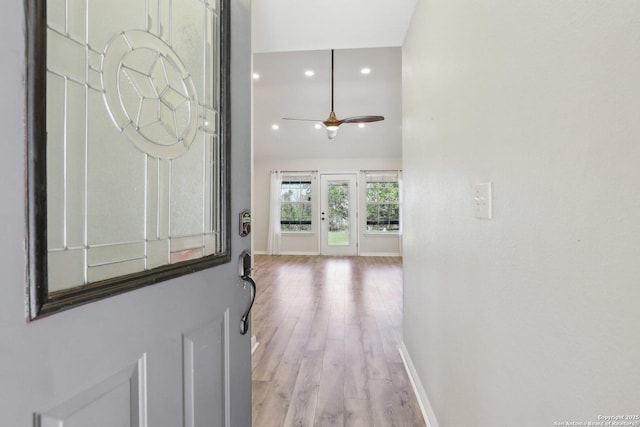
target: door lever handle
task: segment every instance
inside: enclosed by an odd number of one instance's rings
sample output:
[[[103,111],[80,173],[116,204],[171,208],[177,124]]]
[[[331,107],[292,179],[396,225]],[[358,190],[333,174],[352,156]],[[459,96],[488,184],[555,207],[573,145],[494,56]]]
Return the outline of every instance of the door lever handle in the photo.
[[[256,295],[256,283],[250,275],[252,270],[251,264],[251,256],[250,251],[246,250],[241,253],[239,260],[239,275],[242,281],[250,285],[250,299],[247,307],[241,319],[240,330],[241,335],[245,335],[248,331],[249,317]]]
[[[241,277],[242,280],[250,284],[251,294],[249,303],[245,312],[241,318],[240,331],[241,335],[245,335],[248,331],[249,315],[251,311],[256,295],[256,284],[254,280],[250,276],[246,275]]]

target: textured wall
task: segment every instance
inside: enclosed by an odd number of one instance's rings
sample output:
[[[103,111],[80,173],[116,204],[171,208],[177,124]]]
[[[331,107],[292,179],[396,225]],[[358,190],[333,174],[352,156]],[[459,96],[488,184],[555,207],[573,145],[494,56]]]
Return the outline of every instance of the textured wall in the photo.
[[[403,162],[405,189],[405,343],[441,427],[474,426],[552,426],[554,421],[597,421],[599,415],[640,414],[640,315],[639,256],[640,222],[640,82],[640,2],[583,0],[520,2],[501,0],[439,2],[420,0],[403,49]],[[476,220],[473,209],[473,185],[492,181],[494,219]]]

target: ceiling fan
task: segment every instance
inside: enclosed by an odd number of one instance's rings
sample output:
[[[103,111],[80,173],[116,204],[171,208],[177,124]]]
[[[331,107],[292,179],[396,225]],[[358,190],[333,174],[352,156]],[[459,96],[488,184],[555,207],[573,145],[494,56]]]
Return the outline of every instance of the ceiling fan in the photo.
[[[283,118],[283,120],[292,120],[305,121],[320,122],[325,126],[327,133],[329,139],[333,139],[337,136],[338,130],[340,125],[346,123],[363,123],[374,122],[384,120],[384,116],[375,116],[371,115],[365,116],[355,116],[339,120],[336,117],[334,110],[334,51],[332,48],[331,53],[331,112],[327,120],[307,119]]]

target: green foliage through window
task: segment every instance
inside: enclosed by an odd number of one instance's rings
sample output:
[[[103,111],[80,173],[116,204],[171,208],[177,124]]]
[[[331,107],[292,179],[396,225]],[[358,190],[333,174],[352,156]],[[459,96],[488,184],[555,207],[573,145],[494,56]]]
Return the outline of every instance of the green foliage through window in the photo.
[[[281,186],[281,218],[280,223],[282,232],[312,232],[312,189],[310,180],[283,180]]]
[[[368,181],[366,190],[367,210],[366,230],[372,232],[399,232],[400,226],[399,185],[397,181]]]
[[[328,187],[328,211],[329,231],[334,232],[349,230],[349,187],[348,183],[331,183]]]

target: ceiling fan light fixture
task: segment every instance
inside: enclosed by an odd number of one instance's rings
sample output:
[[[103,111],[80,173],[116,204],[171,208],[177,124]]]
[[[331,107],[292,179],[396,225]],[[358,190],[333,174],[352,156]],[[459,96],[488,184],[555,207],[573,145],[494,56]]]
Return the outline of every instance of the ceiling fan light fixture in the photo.
[[[330,139],[334,139],[337,135],[338,131],[338,126],[326,126],[328,138]]]
[[[341,120],[337,119],[334,110],[334,51],[332,48],[331,53],[331,111],[328,118],[320,123],[326,127],[328,139],[334,139],[338,133],[338,127],[342,124],[349,124],[358,123],[360,128],[364,127],[364,123],[375,122],[384,120],[384,116],[375,116],[371,115],[363,116],[355,116],[346,118]],[[283,120],[292,120],[305,121],[320,122],[319,120],[312,119],[290,118],[283,118]],[[367,72],[371,71],[369,68]]]

